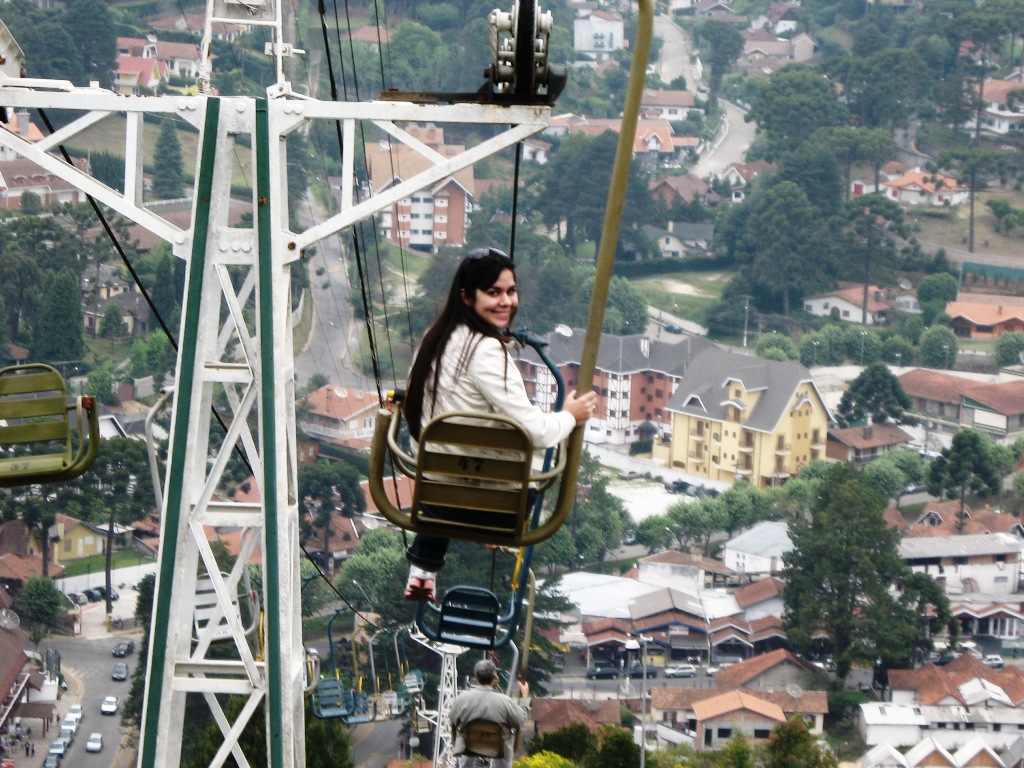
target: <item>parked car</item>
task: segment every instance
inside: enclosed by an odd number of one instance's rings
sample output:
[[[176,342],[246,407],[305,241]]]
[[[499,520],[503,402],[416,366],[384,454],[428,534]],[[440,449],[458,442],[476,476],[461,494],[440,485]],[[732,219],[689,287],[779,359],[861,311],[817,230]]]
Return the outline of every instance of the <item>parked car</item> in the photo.
[[[905,495],[912,494],[923,493],[926,489],[925,485],[921,483],[910,483],[903,487],[901,493]]]
[[[108,589],[102,585],[94,588],[95,592],[99,593],[101,600],[106,600],[108,595]],[[119,594],[115,588],[111,587],[109,591],[109,596],[111,601],[115,601],[119,600]]]
[[[86,752],[100,752],[103,746],[102,735],[101,733],[96,732],[91,734],[86,744]]]
[[[112,654],[115,657],[125,657],[134,653],[135,649],[135,645],[133,641],[126,641],[122,640],[117,643],[113,649]]]
[[[683,664],[666,667],[664,674],[665,678],[692,678],[697,676],[697,667],[691,664]]]
[[[608,665],[599,665],[587,671],[586,676],[589,679],[617,679],[619,676],[619,671],[616,667]]]
[[[111,715],[116,714],[118,705],[118,698],[115,696],[106,696],[101,703],[100,710],[102,714],[107,714]]]
[[[56,755],[62,757],[67,752],[68,744],[66,740],[62,738],[59,738],[52,741],[49,751],[49,755]]]
[[[79,704],[72,704],[69,708],[65,718],[73,718],[78,721],[81,721],[84,715],[83,707]]]
[[[681,334],[684,332],[682,327],[676,324],[669,324],[664,326],[666,331],[673,334]]]
[[[112,680],[119,681],[123,681],[127,679],[128,675],[128,665],[122,661],[113,666],[112,675]]]
[[[74,605],[83,605],[88,603],[88,599],[84,595],[79,593],[72,592],[66,594],[67,599]]]
[[[665,484],[665,490],[673,494],[685,493],[691,484],[689,482],[682,480],[676,480]]]
[[[60,768],[61,762],[61,756],[53,754],[49,754],[43,759],[42,768]]]
[[[714,677],[717,672],[730,666],[731,666],[731,662],[724,662],[715,666],[711,666],[705,667],[704,671],[706,676],[710,677]]]
[[[104,599],[103,595],[95,589],[87,588],[82,591],[82,593],[86,598],[90,602],[99,602]]]
[[[62,729],[66,728],[71,730],[73,733],[77,733],[80,721],[79,719],[69,715],[66,715],[61,725]]]
[[[630,671],[630,678],[640,678],[644,677],[644,665],[634,665]],[[657,677],[657,668],[649,665],[646,666],[646,678],[653,678]]]
[[[618,473],[619,479],[624,480],[630,481],[642,478],[643,474],[640,472],[631,470],[629,471],[622,471]]]
[[[1004,661],[1000,654],[994,654],[984,656],[983,663],[988,666],[995,669],[1002,669],[1004,666]]]
[[[72,744],[74,740],[75,732],[73,728],[69,727],[62,726],[59,734],[59,738],[65,740],[68,746]]]

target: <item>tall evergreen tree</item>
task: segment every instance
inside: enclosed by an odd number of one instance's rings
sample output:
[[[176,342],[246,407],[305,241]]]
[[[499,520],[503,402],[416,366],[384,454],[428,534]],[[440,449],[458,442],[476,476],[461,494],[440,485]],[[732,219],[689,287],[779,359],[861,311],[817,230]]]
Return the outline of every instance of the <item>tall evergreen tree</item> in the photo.
[[[152,189],[153,195],[158,199],[172,199],[181,197],[185,179],[181,147],[174,122],[168,119],[163,121],[158,139],[155,146],[154,166]]]
[[[850,387],[843,395],[836,415],[840,425],[845,427],[863,421],[867,416],[871,417],[873,423],[904,423],[905,413],[911,406],[911,401],[896,378],[885,364],[877,362],[867,367],[854,381]]]
[[[46,286],[33,332],[32,345],[32,355],[36,361],[73,361],[82,359],[85,349],[83,338],[83,318],[77,281],[70,269],[63,269]]]
[[[83,69],[76,79],[83,85],[96,79],[102,86],[109,87],[114,79],[112,74],[116,67],[116,37],[112,14],[107,3],[102,0],[70,0],[64,20],[65,26],[71,34],[76,43],[82,59]]]

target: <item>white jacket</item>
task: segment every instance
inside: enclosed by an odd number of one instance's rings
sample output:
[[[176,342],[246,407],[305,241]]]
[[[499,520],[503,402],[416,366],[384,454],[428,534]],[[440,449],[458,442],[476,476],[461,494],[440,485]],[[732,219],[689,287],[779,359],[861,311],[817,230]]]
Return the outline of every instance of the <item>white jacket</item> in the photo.
[[[466,411],[503,414],[514,419],[524,427],[537,449],[551,447],[568,437],[576,425],[573,416],[566,412],[548,413],[530,402],[521,374],[505,345],[497,339],[476,333],[465,325],[459,325],[452,334],[441,361],[441,369],[436,403],[431,402],[432,382],[428,379],[424,398],[422,424],[439,415],[453,411]]]

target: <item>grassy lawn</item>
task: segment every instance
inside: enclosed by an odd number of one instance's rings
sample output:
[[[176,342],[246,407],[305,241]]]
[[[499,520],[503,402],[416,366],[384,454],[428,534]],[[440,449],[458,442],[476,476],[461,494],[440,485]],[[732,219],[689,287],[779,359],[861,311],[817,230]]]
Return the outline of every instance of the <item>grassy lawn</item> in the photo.
[[[66,569],[64,575],[68,577],[103,572],[106,566],[106,555],[100,554],[91,556],[69,560],[63,563]],[[124,549],[113,552],[112,565],[114,569],[142,564],[146,564],[154,562],[151,558],[140,557],[138,553],[130,549]]]
[[[636,281],[635,285],[644,293],[650,305],[681,318],[698,321],[702,318],[705,311],[719,301],[725,287],[735,272],[730,271],[684,271],[661,275]]]

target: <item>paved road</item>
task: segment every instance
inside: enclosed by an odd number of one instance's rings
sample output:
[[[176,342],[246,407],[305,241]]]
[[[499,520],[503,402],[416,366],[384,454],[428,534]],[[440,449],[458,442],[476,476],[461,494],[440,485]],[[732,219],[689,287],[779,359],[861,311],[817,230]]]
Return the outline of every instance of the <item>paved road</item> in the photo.
[[[350,355],[358,349],[358,338],[361,328],[356,321],[350,301],[350,287],[347,275],[347,265],[339,237],[335,235],[319,242],[316,247],[317,253],[308,260],[310,291],[306,298],[313,303],[313,322],[311,334],[304,348],[295,350],[296,386],[302,389],[314,374],[324,375],[331,383],[374,390],[371,379],[361,374],[349,361]],[[323,221],[327,216],[316,204],[311,194],[307,194],[306,203],[299,206],[299,221],[305,227]]]

